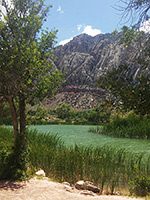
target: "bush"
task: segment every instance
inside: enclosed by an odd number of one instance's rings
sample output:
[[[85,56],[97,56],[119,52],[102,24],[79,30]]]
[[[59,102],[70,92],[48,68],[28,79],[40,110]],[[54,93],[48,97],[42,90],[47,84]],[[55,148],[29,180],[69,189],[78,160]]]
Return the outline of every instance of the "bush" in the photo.
[[[0,155],[0,159],[1,163],[0,166],[1,170],[0,177],[1,180],[13,180],[26,179],[27,177],[27,173],[26,173],[29,161],[29,155],[28,148],[24,149],[23,144],[23,135],[19,135],[14,145],[11,149],[6,148],[6,147],[1,150]]]
[[[23,179],[27,178],[27,174],[26,172],[29,165],[29,153],[28,144],[26,150],[24,150],[23,145],[23,136],[21,135],[19,135],[15,143],[14,137],[13,130],[9,128],[0,127],[0,180],[10,180]]]
[[[0,125],[12,125],[12,121],[11,117],[2,117],[0,120]]]
[[[130,115],[126,118],[116,117],[112,122],[104,125],[103,129],[98,132],[98,133],[107,135],[116,137],[133,138],[139,138],[148,139],[150,136],[150,119],[146,118],[142,119],[141,118],[135,115]],[[96,133],[98,131],[96,130],[95,130]],[[93,132],[95,131],[94,130],[92,131]]]
[[[9,104],[8,103],[0,102],[0,125],[12,125],[11,112],[10,111]]]
[[[137,195],[138,196],[146,196],[150,191],[150,177],[147,176],[146,173],[143,172],[139,170],[137,166],[134,167],[133,176],[130,182],[129,181],[130,189],[130,193],[133,194]]]

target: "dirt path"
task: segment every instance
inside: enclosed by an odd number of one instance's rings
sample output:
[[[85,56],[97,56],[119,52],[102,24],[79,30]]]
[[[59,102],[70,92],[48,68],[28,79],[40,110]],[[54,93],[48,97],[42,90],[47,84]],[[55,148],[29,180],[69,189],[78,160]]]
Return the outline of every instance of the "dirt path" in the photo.
[[[37,180],[35,177],[27,182],[16,183],[10,182],[0,182],[0,200],[136,200],[138,199],[137,198],[133,198],[118,196],[92,196],[80,194],[80,191],[79,191],[75,189],[71,192],[66,191],[64,188],[63,184],[53,182],[46,180]],[[142,200],[140,198],[137,200],[140,200]]]

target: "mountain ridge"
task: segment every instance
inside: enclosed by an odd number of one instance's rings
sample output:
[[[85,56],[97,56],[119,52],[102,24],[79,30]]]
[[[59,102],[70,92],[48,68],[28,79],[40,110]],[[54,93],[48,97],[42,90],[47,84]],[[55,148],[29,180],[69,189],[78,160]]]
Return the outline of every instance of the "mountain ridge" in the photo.
[[[80,90],[83,88],[89,89],[89,95],[92,100],[96,97],[92,96],[91,88],[97,88],[96,83],[100,77],[108,71],[112,70],[113,67],[117,68],[120,64],[129,63],[136,55],[138,44],[135,43],[132,47],[125,48],[123,43],[121,41],[121,33],[115,36],[110,33],[105,34],[100,34],[93,37],[86,34],[82,34],[75,37],[69,42],[67,44],[58,46],[54,50],[54,55],[57,59],[54,62],[55,69],[61,70],[65,75],[66,82],[64,83],[62,87],[65,88],[65,95],[62,95],[61,100],[58,100],[58,105],[62,104],[62,98],[63,101],[71,104],[75,109],[78,107],[78,109],[86,109],[86,105],[82,106],[75,106],[72,102],[73,100],[68,101],[64,96],[66,96],[68,86],[69,87],[76,87],[81,88],[77,91],[80,93],[80,98],[75,98],[78,105],[82,105],[83,96],[86,94],[88,99],[87,89],[86,92]],[[99,97],[94,105],[93,105],[91,101],[91,106],[88,106],[87,109],[91,109],[105,99],[101,95],[102,90],[99,87],[96,92]],[[139,73],[136,68],[130,73]],[[59,95],[63,94],[63,90],[60,90]],[[68,90],[68,95],[70,95],[69,92]]]

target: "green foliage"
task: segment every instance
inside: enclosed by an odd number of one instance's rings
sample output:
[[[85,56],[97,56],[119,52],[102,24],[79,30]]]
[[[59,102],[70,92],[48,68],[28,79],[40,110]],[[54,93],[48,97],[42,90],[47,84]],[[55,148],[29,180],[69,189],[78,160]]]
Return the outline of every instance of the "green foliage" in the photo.
[[[5,12],[1,13],[3,16],[0,18],[1,22],[4,18],[1,28],[0,35],[0,50],[1,54],[0,59],[0,97],[4,99],[9,103],[12,115],[12,120],[14,129],[15,139],[18,132],[18,119],[20,123],[20,132],[25,132],[25,123],[26,119],[25,112],[26,103],[32,104],[32,105],[42,100],[46,97],[49,97],[56,93],[61,84],[62,80],[62,72],[50,69],[53,67],[52,61],[54,58],[52,51],[55,43],[56,35],[57,31],[55,30],[50,31],[41,29],[47,17],[50,6],[46,6],[44,0],[15,0],[12,2],[13,6],[8,4],[6,0],[2,0],[2,5]],[[19,103],[19,111],[17,112],[16,106],[15,101]]]
[[[132,26],[132,28],[126,27],[128,26],[123,26],[122,29],[120,41],[123,43],[124,47],[130,47],[128,51],[136,51],[136,53],[132,60],[130,58],[130,63],[124,59],[124,62],[125,63],[113,68],[100,78],[98,82],[99,86],[107,91],[111,94],[111,100],[114,100],[114,104],[119,103],[127,111],[133,110],[134,112],[142,117],[150,114],[150,86],[149,81],[150,83],[150,77],[147,71],[149,68],[150,54],[149,56],[150,45],[150,41],[149,34],[145,34],[145,33],[141,31],[137,31],[137,26]],[[136,2],[139,7],[141,6],[138,2],[129,0],[125,3],[129,6],[127,10],[130,8],[135,8],[135,2]],[[142,4],[146,4],[144,3],[148,1],[143,1]]]
[[[127,75],[129,71],[129,66],[125,65],[122,66],[119,66],[119,68],[108,72],[98,81],[99,86],[104,89],[110,92],[114,100],[114,104],[119,103],[124,109],[129,111],[132,110],[137,114],[141,116],[149,115],[150,113],[150,86],[149,81],[150,83],[150,77],[143,76],[137,77],[136,82],[133,77],[131,77],[127,76]]]
[[[125,46],[126,47],[127,47],[132,43],[135,38],[136,40],[137,34],[134,29],[134,27],[131,28],[133,29],[128,28],[127,26],[123,26],[122,29],[122,35],[120,40],[122,41]]]
[[[40,104],[39,104],[36,110],[35,111],[29,110],[27,113],[26,120],[27,118],[27,123],[30,124],[39,124],[41,123],[42,125],[42,122],[46,122],[46,120],[45,120],[48,115],[46,111],[46,109],[43,109]]]
[[[116,28],[112,33],[114,37],[117,35],[118,35],[118,30]]]
[[[97,133],[101,133],[102,129],[102,127],[98,126],[95,128],[91,128],[90,127],[89,132]]]
[[[0,119],[0,125],[12,125],[12,118],[10,117],[4,117]]]
[[[93,109],[93,114],[92,112],[89,114],[94,115],[94,118],[96,118],[92,121],[99,122],[109,122],[111,111],[111,110],[110,106],[108,102],[107,102],[100,104],[96,107]]]
[[[127,183],[131,179],[133,172],[134,165],[137,164],[139,168],[146,169],[148,162],[142,162],[142,158],[144,157],[142,153],[132,153],[122,148],[118,148],[110,147],[109,145],[101,146],[97,148],[91,147],[83,147],[77,145],[69,147],[64,146],[60,139],[57,135],[45,134],[41,134],[34,131],[28,133],[28,141],[31,149],[30,156],[30,161],[32,162],[33,166],[37,168],[40,167],[45,170],[48,177],[53,177],[57,179],[63,181],[68,181],[72,183],[80,179],[88,180],[92,181],[97,184],[101,185],[102,190],[105,185],[109,188],[112,194],[114,190],[117,187],[119,182]]]
[[[19,135],[12,150],[12,151],[7,158],[6,162],[4,166],[3,176],[2,178],[6,180],[14,179],[15,180],[26,178],[26,173],[28,165],[28,148],[24,149],[22,142],[24,137]]]
[[[36,1],[32,0],[28,1],[25,0],[20,2],[18,1],[14,1],[14,6],[10,8],[10,6],[3,0],[2,4],[6,9],[6,13],[5,22],[0,34],[0,44],[2,51],[0,62],[0,73],[3,77],[1,81],[0,88],[1,95],[6,96],[8,88],[12,95],[18,95],[19,90],[23,92],[26,95],[30,95],[30,101],[37,96],[40,90],[41,92],[40,98],[43,98],[45,94],[47,94],[49,89],[46,90],[47,84],[51,84],[48,88],[52,88],[52,80],[56,75],[48,76],[49,68],[52,66],[46,61],[50,54],[49,53],[52,47],[53,42],[55,37],[56,31],[52,32],[41,32],[41,36],[38,40],[37,36],[43,24],[43,21],[47,15],[48,9],[49,8],[44,5],[44,1]],[[49,43],[45,44],[45,39]],[[42,90],[40,89],[43,84],[43,90]],[[42,81],[46,78],[46,82]],[[9,80],[9,87],[8,83]]]
[[[150,193],[150,177],[145,173],[140,170],[139,169],[136,164],[134,167],[133,174],[131,180],[130,182],[129,180],[130,189],[130,193],[138,196],[145,196]]]
[[[137,179],[134,179],[133,170],[136,163],[138,169],[142,169],[142,173],[148,176],[150,175],[149,166],[149,154],[146,160],[143,153],[132,152],[120,147],[114,147],[107,145],[100,146],[96,148],[91,146],[89,147],[84,147],[76,145],[68,147],[64,145],[60,138],[56,135],[39,133],[36,131],[27,131],[27,140],[30,151],[29,152],[29,160],[32,164],[33,168],[41,168],[45,170],[47,176],[55,178],[62,181],[68,181],[72,183],[80,179],[88,180],[92,181],[96,184],[100,185],[102,191],[106,186],[112,194],[114,190],[120,182],[125,184],[129,181],[133,181],[135,183]],[[31,170],[27,170],[25,174],[18,170],[18,164],[24,167],[24,163],[22,163],[22,159],[20,157],[20,163],[16,164],[11,158],[14,156],[12,148],[7,148],[3,148],[0,152],[0,169],[4,169],[4,166],[7,166],[8,160],[11,161],[9,166],[12,171],[11,175],[14,174],[15,178],[21,177],[22,178],[21,174],[25,176]],[[0,138],[5,135],[4,141],[8,139],[9,143],[10,131],[3,128],[0,131]],[[145,188],[144,182],[139,177],[138,185],[141,184],[140,188]],[[0,170],[0,177],[4,176],[3,170]],[[144,176],[145,180],[150,180]],[[147,186],[148,188],[148,182],[146,182]],[[15,166],[17,169],[15,172]],[[21,155],[24,156],[24,153]],[[11,134],[13,136],[12,131]]]
[[[62,147],[63,144],[59,137],[57,135],[41,134],[34,130],[35,131],[28,131],[27,136],[28,143],[31,149],[29,157],[31,162],[34,167],[39,168],[39,167],[45,170],[47,174],[50,172],[52,173],[54,169],[55,161],[55,157],[58,153],[57,150]]]
[[[138,138],[149,139],[150,135],[150,120],[149,118],[139,119],[141,118],[135,115],[131,114],[125,118],[120,118],[122,117],[116,116],[116,117],[113,121],[108,124],[105,125],[102,131],[101,129],[99,132],[100,133],[116,137],[134,138]],[[95,132],[97,132],[96,129]]]
[[[5,117],[7,117],[11,115],[9,105],[7,103],[1,102],[0,105],[0,118]]]
[[[8,125],[12,125],[12,121],[11,116],[10,109],[8,104],[3,102],[1,103],[0,101],[0,125],[5,125],[3,124]]]
[[[2,150],[4,148],[8,149],[10,151],[12,148],[14,141],[13,133],[12,130],[4,128],[0,126],[0,149]]]
[[[0,92],[0,98],[8,102],[10,107],[15,139],[14,147],[8,157],[5,169],[8,172],[6,178],[15,178],[19,179],[22,175],[25,176],[26,167],[28,154],[28,149],[25,148],[26,118],[25,110],[27,102],[32,105],[42,100],[46,97],[49,97],[56,93],[62,82],[62,74],[60,71],[52,70],[53,64],[49,61],[54,59],[53,58],[52,50],[54,46],[57,32],[56,30],[50,31],[41,29],[47,16],[50,6],[46,6],[44,0],[13,0],[10,5],[6,0],[2,0],[2,4],[4,12],[0,12],[1,15],[0,20]],[[38,107],[37,115],[38,118],[42,118],[46,114]],[[17,113],[16,102],[19,104]],[[10,170],[8,170],[8,166],[10,166]]]
[[[56,109],[52,111],[48,111],[48,112],[43,108],[40,106],[37,107],[37,109],[31,110],[28,111],[27,116],[27,123],[30,124],[75,124],[98,124],[108,122],[110,121],[111,111],[112,113],[112,107],[110,102],[104,102],[106,103],[102,103],[97,106],[92,110],[84,111],[79,111],[73,110],[71,105],[69,104],[64,103],[61,105],[56,107]]]
[[[73,110],[70,104],[65,104],[65,103],[56,108],[56,113],[58,117],[62,119],[66,119],[66,121],[72,121],[74,124],[79,123],[84,124],[97,123],[104,122],[108,122],[110,118],[111,109],[110,108],[110,104],[108,103],[101,104],[96,107],[92,110],[86,111],[77,111]]]
[[[0,127],[0,136],[1,140],[0,145],[1,148],[0,153],[0,180],[15,180],[24,179],[28,178],[27,167],[29,167],[29,150],[28,148],[24,149],[23,140],[23,136],[21,135],[20,134],[14,144],[14,140],[12,130]]]
[[[70,114],[71,111],[72,113],[72,108],[70,104],[63,103],[63,104],[57,107],[56,108],[56,112],[58,117],[62,119],[63,119],[67,118],[69,122]]]

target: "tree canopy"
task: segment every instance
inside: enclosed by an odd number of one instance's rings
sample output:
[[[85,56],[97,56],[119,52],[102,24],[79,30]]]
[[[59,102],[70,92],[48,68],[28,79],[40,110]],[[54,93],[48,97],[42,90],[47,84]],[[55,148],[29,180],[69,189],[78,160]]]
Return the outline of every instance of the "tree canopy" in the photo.
[[[150,47],[150,38],[149,33],[143,33],[140,29],[141,24],[149,18],[150,2],[147,0],[122,0],[125,6],[121,8],[124,12],[124,16],[128,15],[131,19],[135,17],[137,19],[137,23],[132,26],[132,28],[125,26],[122,27],[122,33],[121,40],[125,47],[136,46],[135,43],[137,44],[136,54],[130,63],[125,61],[125,64],[120,65],[115,68],[111,71],[107,72],[104,76],[99,78],[98,85],[109,92],[115,103],[119,102],[126,110],[134,110],[134,112],[138,114],[142,117],[146,115],[150,115],[150,77],[149,73]],[[139,71],[138,75],[131,73],[130,74],[131,70],[132,72]],[[115,29],[114,34],[114,38],[117,33]]]
[[[103,78],[102,76],[98,82],[99,86],[104,89],[110,92],[112,96],[111,97],[113,100],[114,104],[119,104],[124,107],[125,110],[128,111],[133,110],[134,112],[142,117],[146,115],[150,115],[150,77],[147,77],[143,75],[138,77],[134,81],[133,77],[129,77],[127,71],[129,70],[128,65],[125,70],[125,66],[121,66],[117,69],[114,69],[103,76]]]
[[[17,101],[19,105],[20,132],[25,132],[25,107],[27,102],[31,104],[50,96],[55,93],[60,86],[62,79],[62,74],[58,71],[50,70],[53,66],[50,61],[53,55],[52,50],[54,46],[57,32],[56,30],[50,31],[48,29],[42,30],[43,23],[45,22],[48,13],[51,6],[46,6],[43,0],[12,0],[10,5],[7,0],[2,0],[3,9],[1,10],[0,33],[0,97],[8,101],[11,109],[13,125],[14,129],[15,137],[17,137],[18,131],[18,118],[15,105],[15,101]]]

